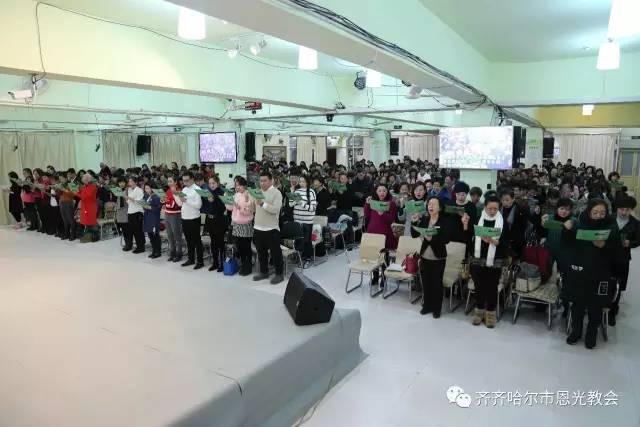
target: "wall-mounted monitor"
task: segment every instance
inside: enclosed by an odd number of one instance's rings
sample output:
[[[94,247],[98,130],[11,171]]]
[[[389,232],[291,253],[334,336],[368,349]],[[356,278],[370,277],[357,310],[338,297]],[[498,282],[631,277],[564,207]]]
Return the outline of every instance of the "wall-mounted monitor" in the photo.
[[[499,170],[511,168],[513,163],[514,143],[514,126],[506,126],[502,127],[441,128],[439,135],[440,147],[439,160],[440,166],[446,168]]]
[[[237,140],[235,132],[219,132],[215,133],[199,133],[199,155],[201,163],[237,163]]]

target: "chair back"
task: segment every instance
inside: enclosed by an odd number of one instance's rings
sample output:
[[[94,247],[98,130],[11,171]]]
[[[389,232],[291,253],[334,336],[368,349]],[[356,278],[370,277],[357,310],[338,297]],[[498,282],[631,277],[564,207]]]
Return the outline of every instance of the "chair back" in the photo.
[[[104,219],[111,220],[115,220],[117,210],[117,206],[116,203],[112,202],[106,202],[104,206]]]
[[[292,240],[303,238],[302,224],[292,221],[289,222],[286,222],[282,224],[280,232],[281,236],[281,239]]]
[[[396,251],[396,263],[401,264],[407,255],[412,255],[420,252],[422,240],[421,238],[413,238],[409,236],[400,236],[397,247]]]
[[[457,242],[451,242],[446,245],[447,255],[444,276],[445,282],[452,283],[458,279],[462,270],[462,262],[464,261],[466,252],[466,244]]]
[[[386,236],[381,234],[363,233],[360,248],[360,257],[362,260],[376,262],[382,257],[380,253],[385,247]]]
[[[314,217],[313,224],[321,225],[319,226],[323,227],[323,228],[328,226],[328,217],[326,216],[319,216],[317,215]]]

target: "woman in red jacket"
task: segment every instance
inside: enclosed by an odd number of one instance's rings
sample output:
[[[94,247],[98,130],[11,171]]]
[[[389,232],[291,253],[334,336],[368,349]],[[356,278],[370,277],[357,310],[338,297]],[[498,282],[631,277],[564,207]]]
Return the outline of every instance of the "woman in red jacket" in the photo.
[[[91,175],[87,173],[82,178],[82,182],[83,184],[78,191],[77,196],[80,200],[80,224],[85,227],[85,237],[82,240],[84,242],[97,240],[97,234],[96,230],[97,220],[97,185],[94,183]]]
[[[374,195],[367,198],[364,207],[364,214],[366,221],[368,234],[369,233],[386,235],[385,248],[389,251],[397,248],[397,241],[391,226],[395,221],[397,213],[397,207],[392,198],[390,193],[385,185],[378,184],[375,191]],[[382,212],[372,209],[370,204],[372,200],[388,203],[388,209]],[[377,285],[379,278],[379,273],[376,269],[373,274],[372,285]],[[381,282],[380,287],[385,286]]]

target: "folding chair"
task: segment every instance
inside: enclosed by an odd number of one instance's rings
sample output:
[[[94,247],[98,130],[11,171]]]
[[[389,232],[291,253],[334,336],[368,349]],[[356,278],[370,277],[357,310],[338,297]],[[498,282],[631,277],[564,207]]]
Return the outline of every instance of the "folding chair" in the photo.
[[[379,269],[384,263],[384,256],[383,252],[385,248],[386,235],[363,233],[358,259],[350,262],[348,266],[349,270],[345,288],[347,294],[362,286],[365,272],[369,277],[370,296],[374,297],[384,291],[379,284],[378,290],[374,292],[372,284],[373,272]],[[350,278],[353,273],[360,273],[360,282],[356,287],[349,288],[349,284]],[[379,283],[383,282],[381,276]],[[347,257],[350,257],[346,251]]]
[[[462,283],[463,261],[465,260],[466,246],[464,243],[455,242],[451,242],[446,245],[447,253],[446,264],[443,279],[443,287],[449,289],[449,312],[453,312],[461,303],[453,307],[453,295],[456,288],[459,290],[459,294],[462,299]]]
[[[497,320],[500,320],[502,313],[500,307],[500,299],[502,294],[504,304],[506,309],[511,295],[510,291],[511,287],[510,279],[511,275],[509,270],[511,266],[504,266],[502,272],[498,286],[497,298],[496,313]],[[472,293],[475,293],[475,285],[471,277],[468,282],[467,289],[468,289],[465,307],[465,314],[467,314],[471,311],[470,306],[470,298]]]
[[[553,306],[557,304],[559,297],[559,290],[556,283],[550,282],[530,292],[523,292],[516,289],[513,291],[516,296],[516,301],[512,323],[515,324],[517,319],[521,302],[527,302],[537,304],[545,304],[548,308],[548,320],[547,325],[550,330],[552,327],[552,318]]]
[[[104,217],[97,220],[97,224],[99,228],[100,236],[100,240],[104,239],[103,238],[103,230],[105,226],[113,226],[117,231],[116,217],[117,207],[114,202],[107,202],[104,206]]]
[[[407,283],[409,290],[409,299],[412,304],[418,301],[421,297],[413,298],[413,285],[418,281],[420,281],[419,272],[413,274],[402,271],[394,270],[390,272],[388,268],[382,273],[386,279],[386,284],[383,295],[384,300],[398,291],[402,282]],[[422,238],[412,238],[409,236],[400,236],[395,254],[395,264],[401,264],[407,255],[411,255],[419,253],[422,242]],[[396,282],[396,286],[392,290],[388,280],[392,280]]]
[[[296,222],[285,222],[281,228],[281,240],[282,238],[281,248],[283,256],[284,270],[284,274],[287,274],[288,259],[293,256],[297,257],[298,265],[301,269],[303,268],[302,255],[301,251],[304,240],[304,236],[302,228],[302,225]]]
[[[324,240],[324,231],[328,226],[328,216],[315,216],[313,221],[314,225],[318,225],[322,228],[322,232],[320,234],[320,239],[313,241],[312,239],[313,253],[313,266],[318,265],[327,261],[328,257],[326,250],[326,244],[325,247],[325,256],[320,258],[318,263],[316,255],[316,246],[321,243],[325,243]]]

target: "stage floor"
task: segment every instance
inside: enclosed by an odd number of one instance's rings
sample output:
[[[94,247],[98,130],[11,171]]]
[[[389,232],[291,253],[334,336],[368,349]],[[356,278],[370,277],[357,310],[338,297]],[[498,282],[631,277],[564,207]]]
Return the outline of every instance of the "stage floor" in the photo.
[[[560,317],[556,318],[552,332],[545,327],[546,314],[523,309],[516,325],[512,325],[509,310],[494,330],[472,326],[460,309],[453,313],[445,312],[438,321],[418,313],[419,307],[408,304],[406,290],[386,299],[369,297],[366,289],[344,294],[347,260],[343,254],[304,272],[323,286],[340,307],[358,309],[362,317],[361,345],[368,357],[328,393],[304,427],[408,427],[470,425],[481,427],[519,426],[598,427],[605,425],[627,427],[640,425],[640,294],[636,289],[640,279],[640,251],[635,249],[628,288],[616,328],[610,328],[609,343],[599,338],[597,349],[586,351],[582,342],[573,347],[566,345]],[[66,371],[72,352],[54,353],[55,334],[86,331],[88,338],[101,332],[89,326],[101,323],[110,312],[120,327],[131,327],[131,335],[115,335],[112,339],[148,343],[153,335],[142,326],[151,319],[161,319],[166,326],[168,340],[180,342],[175,336],[175,324],[193,315],[182,307],[188,301],[193,310],[205,310],[212,305],[206,300],[211,287],[251,289],[282,296],[285,285],[256,284],[241,277],[223,278],[207,271],[183,271],[177,265],[121,254],[116,240],[80,245],[28,233],[2,230],[0,234],[0,302],[1,334],[13,333],[13,340],[38,340],[48,345],[40,351],[53,352],[47,365],[34,365],[38,353],[21,359],[3,339],[0,351],[0,374],[4,384],[0,391],[0,426],[11,426],[12,406],[40,416],[49,409],[31,403],[60,396],[61,383],[39,381],[51,371]],[[171,368],[181,374],[172,380],[161,375],[166,364],[157,351],[159,360],[134,364],[114,346],[108,356],[117,360],[113,363],[131,364],[141,377],[117,379],[133,390],[141,379],[153,390],[171,390],[171,394],[150,395],[147,399],[166,402],[166,407],[175,411],[189,410],[195,402],[205,402],[223,383],[215,384],[213,374],[203,373],[196,361],[185,357],[172,359]],[[575,392],[616,392],[618,406],[513,405],[476,406],[476,393],[483,391],[512,393]],[[474,400],[467,410],[448,403],[445,392],[450,385],[460,385]],[[104,356],[87,347],[85,359],[95,361],[96,376],[114,377],[114,372],[100,372],[100,361]],[[120,274],[127,276],[127,304],[120,304],[118,287],[110,286]],[[130,408],[132,415],[160,412],[157,419],[161,422],[164,406]],[[100,407],[95,416],[113,421],[110,426],[124,425]],[[79,388],[87,380],[63,376],[64,382]],[[102,286],[82,285],[81,277],[87,275]],[[65,313],[63,301],[73,303],[78,313]],[[32,384],[29,388],[11,386],[25,381],[26,375]],[[90,321],[67,320],[81,315]],[[100,393],[99,382],[90,393]],[[58,306],[60,316],[48,308]]]

